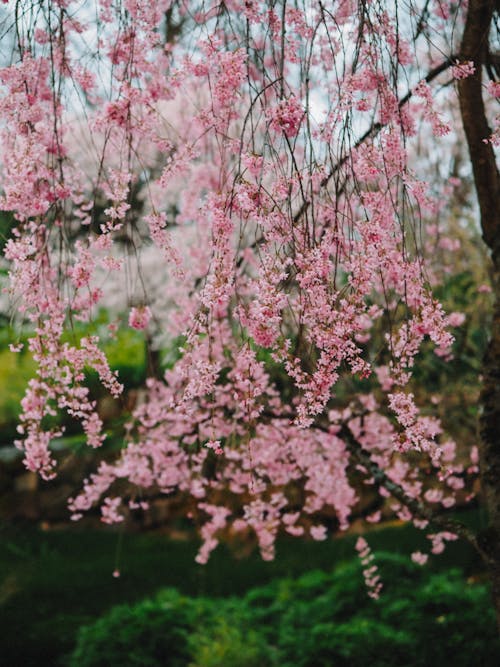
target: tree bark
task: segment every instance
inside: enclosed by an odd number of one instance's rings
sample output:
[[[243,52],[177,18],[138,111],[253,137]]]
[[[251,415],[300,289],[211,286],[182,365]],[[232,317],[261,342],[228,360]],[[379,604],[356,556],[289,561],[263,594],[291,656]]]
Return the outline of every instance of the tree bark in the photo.
[[[489,570],[498,624],[500,629],[500,219],[499,174],[492,145],[485,141],[491,134],[482,95],[482,68],[487,63],[489,34],[495,7],[495,0],[470,0],[463,36],[460,57],[461,61],[474,61],[475,73],[458,83],[460,107],[463,125],[468,145],[480,211],[480,217],[483,239],[491,251],[493,266],[492,284],[495,300],[490,341],[483,362],[483,383],[481,395],[481,413],[479,422],[480,438],[479,444],[481,485],[489,517],[489,526],[477,536]]]

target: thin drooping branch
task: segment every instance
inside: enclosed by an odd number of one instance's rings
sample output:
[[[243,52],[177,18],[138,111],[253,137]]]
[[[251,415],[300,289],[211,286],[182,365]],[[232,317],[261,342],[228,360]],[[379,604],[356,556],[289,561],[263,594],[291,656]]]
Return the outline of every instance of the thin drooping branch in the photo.
[[[368,140],[377,136],[380,132],[387,124],[379,122],[373,122],[370,126],[348,151],[345,155],[341,157],[324,178],[320,181],[320,187],[324,188],[329,184],[332,179],[349,160],[354,150],[356,150]],[[428,84],[453,65],[456,60],[456,56],[452,55],[451,56],[429,71],[423,80]],[[307,211],[312,202],[305,200],[297,211],[294,216],[294,223],[298,222]],[[410,101],[414,94],[412,90],[408,90],[406,94],[398,101],[398,108],[401,109]]]
[[[328,173],[320,182],[320,189],[326,188],[332,179],[351,158],[354,151],[364,144],[368,140],[377,136],[386,124],[379,122],[373,122],[370,126],[348,151],[335,164]],[[427,83],[431,82],[455,63],[457,59],[456,55],[452,55],[430,70],[423,80]],[[298,223],[303,216],[306,215],[312,202],[308,199],[303,201],[299,208],[293,216],[293,224]],[[406,94],[398,101],[398,108],[401,109],[411,100],[414,94],[412,90],[408,90]],[[261,236],[250,244],[249,248],[255,248],[264,242],[264,236]],[[237,267],[239,268],[244,260],[242,255],[237,261]]]

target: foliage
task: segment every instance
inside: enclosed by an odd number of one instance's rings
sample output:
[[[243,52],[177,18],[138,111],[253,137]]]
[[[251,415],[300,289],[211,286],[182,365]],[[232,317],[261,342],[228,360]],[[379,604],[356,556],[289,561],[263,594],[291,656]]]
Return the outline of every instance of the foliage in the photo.
[[[198,627],[193,630],[191,641],[192,656],[189,663],[189,667],[272,667],[277,664],[276,659],[277,653],[276,648],[268,644],[259,629],[252,627],[253,618],[246,612],[246,608],[239,603],[227,602],[219,606],[216,601],[212,601],[212,618],[207,619]]]
[[[333,664],[363,666],[369,662],[380,667],[387,665],[416,665],[421,666],[441,664],[450,659],[460,665],[495,665],[500,655],[500,644],[496,635],[494,614],[490,610],[486,618],[482,615],[488,604],[488,591],[482,586],[464,584],[462,573],[456,570],[431,575],[423,569],[398,557],[380,553],[377,558],[384,586],[380,599],[363,605],[359,583],[359,565],[350,563],[330,576],[322,574],[305,576],[298,581],[283,612],[280,628],[280,643],[287,657],[286,664],[308,667]]]
[[[189,661],[189,642],[193,631],[206,616],[207,604],[202,600],[186,598],[173,590],[166,590],[152,600],[147,600],[132,607],[128,606],[115,607],[106,617],[97,621],[90,627],[81,629],[79,644],[72,657],[72,664],[84,667],[105,667],[125,664],[140,667],[154,667],[159,664],[168,667],[184,667]]]
[[[108,614],[91,625],[80,629],[77,646],[71,658],[70,665],[85,667],[111,667],[125,664],[147,667],[163,666],[168,667],[231,667],[267,667],[272,665],[268,646],[256,633],[243,627],[240,606],[231,601],[212,601],[208,599],[183,597],[173,589],[166,589],[153,598],[132,606],[121,606],[113,608]]]
[[[0,439],[3,444],[10,444],[16,436],[16,427],[21,409],[20,403],[26,389],[26,385],[35,372],[35,364],[30,356],[25,354],[15,356],[6,349],[0,349]]]
[[[218,598],[244,595],[255,587],[266,586],[267,594],[261,593],[258,624],[267,642],[272,643],[265,629],[275,627],[275,619],[266,620],[266,612],[274,606],[275,590],[268,582],[286,577],[293,582],[310,569],[330,570],[353,556],[353,535],[322,542],[279,538],[277,559],[265,563],[256,552],[233,553],[225,546],[219,546],[206,566],[192,564],[198,545],[190,540],[173,540],[160,534],[126,532],[120,536],[115,531],[91,529],[78,524],[56,530],[42,530],[21,524],[0,526],[0,571],[5,574],[0,580],[0,624],[3,629],[0,650],[5,663],[11,665],[21,663],[26,667],[53,667],[60,664],[60,658],[74,647],[78,627],[91,623],[116,605],[130,605],[155,594],[159,587],[176,587],[182,595]],[[398,553],[408,559],[411,552],[425,549],[426,536],[410,525],[399,525],[374,530],[369,537],[374,550]],[[440,556],[429,560],[426,570],[436,573],[459,567],[465,579],[481,571],[481,563],[470,545],[457,540]],[[485,516],[471,508],[459,518],[473,526],[484,526]],[[355,599],[365,606],[368,600],[361,589]],[[116,566],[122,571],[119,578],[112,577],[111,572]],[[251,618],[257,618],[257,606],[251,609]],[[175,528],[185,530],[185,526],[178,522]],[[353,580],[353,591],[359,583]]]
[[[0,543],[0,624],[3,630],[0,639],[0,650],[4,664],[28,667],[53,667],[60,664],[61,656],[73,649],[78,628],[93,621],[115,605],[133,604],[147,596],[153,596],[159,587],[176,586],[183,595],[200,595],[218,597],[243,594],[254,585],[264,583],[275,577],[299,575],[308,567],[328,567],[340,557],[346,557],[353,552],[350,538],[333,550],[330,543],[283,541],[278,546],[280,558],[272,562],[263,562],[256,552],[239,559],[221,546],[206,567],[193,564],[198,544],[190,539],[172,540],[162,534],[127,533],[120,536],[115,531],[90,529],[79,524],[56,530],[43,531],[23,524],[12,526],[1,524]],[[470,552],[461,549],[460,563],[467,564],[470,560]],[[118,579],[110,576],[115,566],[120,567],[121,575]],[[400,541],[386,536],[389,546]]]
[[[126,664],[163,665],[155,656],[158,651],[178,651],[171,643],[173,633],[181,632],[181,647],[189,647],[180,664],[201,667],[252,667],[274,665],[281,667],[365,667],[368,663],[377,667],[423,667],[451,662],[459,667],[480,665],[494,667],[500,658],[500,641],[496,635],[494,615],[491,610],[486,613],[488,591],[484,585],[464,582],[458,569],[434,575],[398,556],[378,553],[377,560],[384,577],[384,592],[378,601],[368,600],[361,582],[359,563],[350,563],[339,567],[331,574],[313,571],[297,579],[276,580],[264,587],[253,589],[242,598],[225,600],[188,599],[171,590],[164,591],[155,598],[131,607],[118,607],[92,625],[81,630],[71,664],[88,667]],[[182,633],[190,621],[188,643]]]

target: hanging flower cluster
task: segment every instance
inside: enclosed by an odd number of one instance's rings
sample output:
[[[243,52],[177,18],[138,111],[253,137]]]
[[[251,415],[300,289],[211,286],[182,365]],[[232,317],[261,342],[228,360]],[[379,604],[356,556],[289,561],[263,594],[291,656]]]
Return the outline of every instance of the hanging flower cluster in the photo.
[[[325,539],[320,513],[330,511],[344,530],[359,499],[359,483],[373,487],[385,499],[396,486],[399,499],[386,502],[399,517],[419,519],[400,498],[453,505],[465,467],[438,420],[416,402],[412,387],[414,367],[423,346],[431,342],[438,357],[450,358],[453,339],[448,327],[460,325],[460,314],[447,315],[432,293],[432,269],[426,270],[418,225],[436,220],[440,207],[411,157],[429,122],[437,141],[450,130],[441,101],[434,101],[432,79],[422,80],[418,49],[391,9],[381,11],[378,3],[335,2],[328,11],[321,2],[281,3],[283,12],[260,1],[203,2],[127,0],[92,0],[93,11],[69,0],[43,3],[44,11],[29,12],[30,0],[19,0],[13,63],[0,69],[1,209],[12,213],[17,223],[4,251],[10,267],[9,293],[20,322],[30,331],[29,348],[38,368],[23,401],[17,446],[24,451],[26,466],[48,478],[56,473],[50,442],[62,433],[56,418],[63,413],[80,422],[91,447],[104,441],[103,424],[84,378],[92,368],[114,398],[124,389],[107,363],[99,336],[67,336],[75,321],[91,322],[105,305],[122,324],[176,348],[175,363],[159,378],[149,378],[117,460],[102,462],[70,503],[74,518],[100,503],[104,522],[116,522],[137,505],[134,494],[115,495],[121,479],[143,491],[186,492],[193,496],[204,542],[197,559],[204,563],[224,532],[253,531],[265,558],[272,558],[278,531]],[[380,587],[366,544],[358,545],[374,598]],[[452,75],[459,79],[474,72],[469,62],[453,65]],[[451,536],[434,536],[434,552]],[[428,495],[439,471],[439,495]],[[344,437],[346,426],[356,440],[356,447]],[[370,465],[384,472],[382,485]]]

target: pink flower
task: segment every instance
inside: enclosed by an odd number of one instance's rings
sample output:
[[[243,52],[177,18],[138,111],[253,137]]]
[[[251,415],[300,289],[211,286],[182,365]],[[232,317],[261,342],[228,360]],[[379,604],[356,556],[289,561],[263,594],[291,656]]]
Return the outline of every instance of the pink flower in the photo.
[[[466,78],[472,75],[475,71],[475,67],[473,62],[469,61],[460,63],[456,60],[457,64],[454,66],[452,66],[451,71],[454,78],[458,80]]]
[[[221,446],[221,442],[220,440],[216,440],[210,439],[205,445],[205,447],[212,450],[217,455],[221,455],[223,454],[223,450]]]
[[[448,315],[448,324],[453,327],[458,327],[462,325],[464,323],[465,319],[465,314],[458,312],[453,312]]]
[[[488,92],[494,97],[500,98],[500,83],[495,81],[489,81],[487,85]]]
[[[369,597],[375,599],[379,598],[382,587],[382,583],[379,576],[377,566],[373,564],[374,558],[369,545],[363,537],[359,537],[355,545],[359,557],[363,568],[363,573]]]
[[[285,135],[289,138],[297,135],[304,115],[304,111],[296,97],[292,96],[286,100],[282,100],[275,108],[270,111],[271,123],[271,127],[278,132],[283,131]]]
[[[310,531],[311,536],[314,540],[319,541],[325,540],[327,536],[326,526],[311,526]]]
[[[117,101],[108,103],[105,109],[107,119],[112,122],[121,127],[125,126],[130,113],[130,104],[128,100],[121,100]]]
[[[148,325],[152,315],[150,308],[147,306],[142,306],[138,307],[134,307],[130,310],[128,322],[131,327],[137,330],[142,330],[146,329]]]
[[[428,560],[428,555],[423,553],[419,551],[412,553],[411,557],[412,561],[420,565],[425,565]]]

